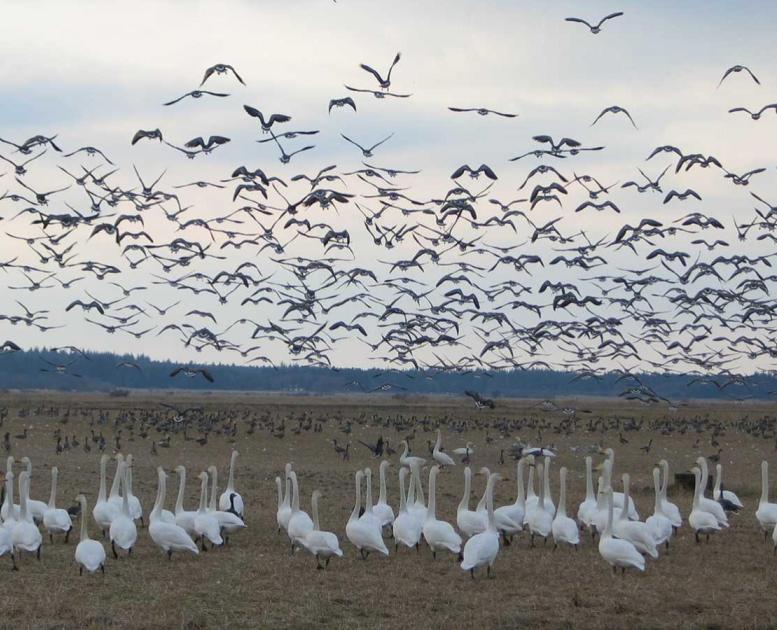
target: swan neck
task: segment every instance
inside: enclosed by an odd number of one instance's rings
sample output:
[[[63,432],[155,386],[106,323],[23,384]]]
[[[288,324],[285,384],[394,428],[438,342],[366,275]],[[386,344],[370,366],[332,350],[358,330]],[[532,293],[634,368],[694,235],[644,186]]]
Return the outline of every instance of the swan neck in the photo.
[[[216,511],[217,483],[217,470],[214,465],[210,471],[211,481],[211,490],[208,509],[210,511]]]
[[[469,511],[469,502],[471,490],[471,471],[469,467],[464,468],[464,486],[463,495],[460,501],[458,508],[459,511]]]
[[[566,515],[566,485],[567,469],[563,467],[560,471],[560,483],[559,500],[559,504],[557,510],[557,514],[564,516]]]
[[[57,467],[52,467],[51,472],[51,490],[48,505],[48,509],[55,509],[56,505],[57,482],[58,472]]]
[[[769,490],[768,473],[768,465],[766,461],[763,461],[761,467],[762,487],[762,491],[760,501],[762,503],[768,503]]]
[[[320,530],[319,518],[318,501],[318,494],[314,492],[311,500],[312,514],[312,518],[314,525],[314,530]]]
[[[227,488],[226,487],[227,492],[232,492],[234,489],[234,475],[235,467],[237,456],[237,451],[233,451],[231,456]]]
[[[592,475],[592,461],[590,457],[586,457],[586,501],[594,498],[593,484]]]
[[[179,488],[177,498],[176,500],[175,513],[178,514],[183,511],[183,499],[185,487],[186,477],[186,472],[185,468],[181,468],[179,474]]]
[[[378,503],[385,504],[387,500],[386,475],[386,467],[382,461],[379,469],[380,491]]]
[[[361,476],[357,471],[355,478],[355,502],[353,510],[349,519],[349,521],[354,521],[358,520],[361,507]]]
[[[433,467],[430,471],[429,482],[429,491],[427,513],[427,520],[436,520],[436,484],[437,470]]]
[[[86,514],[87,506],[85,497],[82,496],[79,501],[81,508],[81,516],[80,537],[80,541],[89,540],[87,525],[87,521]]]

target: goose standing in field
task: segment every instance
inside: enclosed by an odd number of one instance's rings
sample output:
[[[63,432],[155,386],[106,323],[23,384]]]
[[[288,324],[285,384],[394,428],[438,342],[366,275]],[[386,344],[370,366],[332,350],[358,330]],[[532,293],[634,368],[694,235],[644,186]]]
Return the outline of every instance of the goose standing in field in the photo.
[[[619,516],[612,525],[614,535],[621,539],[627,540],[633,544],[640,553],[649,555],[652,559],[658,559],[658,553],[655,539],[653,536],[651,528],[645,523],[640,521],[632,521],[628,519],[628,506],[631,502],[630,493],[630,475],[624,472],[622,476],[624,503]]]
[[[217,517],[209,511],[207,505],[208,477],[207,473],[203,471],[199,476],[201,483],[201,490],[199,508],[194,519],[194,526],[195,532],[201,543],[201,550],[208,551],[204,540],[210,541],[212,546],[219,546],[223,544],[223,539],[221,535],[221,528]]]
[[[87,506],[86,498],[83,494],[79,494],[76,500],[79,504],[81,509],[81,522],[80,541],[76,547],[75,552],[75,560],[79,567],[79,575],[83,575],[83,570],[93,573],[100,569],[104,575],[105,570],[106,556],[105,550],[102,544],[98,541],[91,539],[88,534],[88,530],[86,514]]]
[[[158,466],[158,487],[157,500],[149,518],[149,534],[154,543],[158,546],[167,554],[168,560],[171,560],[173,551],[188,551],[198,556],[199,552],[197,546],[185,529],[178,525],[165,521],[162,517],[162,506],[165,500],[166,492],[166,474],[162,468]]]
[[[592,517],[597,508],[597,498],[593,491],[592,459],[589,455],[585,457],[586,472],[586,495],[585,500],[580,503],[577,514],[577,519],[581,526],[591,529],[592,523]]]
[[[174,520],[175,524],[184,529],[189,535],[193,537],[197,535],[194,523],[197,513],[196,511],[188,511],[183,509],[183,500],[186,482],[186,470],[184,466],[180,465],[174,469],[179,476],[179,488],[175,506]]]
[[[394,520],[395,516],[393,509],[387,502],[387,497],[386,474],[390,464],[387,460],[382,460],[379,469],[379,478],[380,484],[379,497],[377,502],[373,507],[373,512],[379,520],[383,528],[390,527]]]
[[[721,527],[728,527],[728,520],[725,511],[720,503],[704,496],[705,491],[708,479],[708,467],[706,458],[702,457],[698,457],[696,461],[701,471],[699,508],[710,513],[717,519],[718,523]]]
[[[41,523],[43,519],[43,516],[48,506],[45,502],[39,500],[35,500],[28,497],[28,511],[32,516],[36,523]],[[30,458],[25,456],[26,457],[22,457],[21,462],[26,466],[26,470],[28,474],[30,484],[32,477],[32,463]]]
[[[19,519],[11,531],[11,542],[13,546],[13,551],[18,553],[20,560],[22,551],[36,554],[38,560],[40,560],[42,540],[42,537],[28,509],[29,472],[23,471],[19,475],[20,509]]]
[[[497,473],[489,474],[486,489],[487,526],[485,530],[474,535],[465,543],[462,555],[463,557],[460,565],[463,570],[470,571],[470,575],[474,580],[476,567],[487,566],[487,575],[491,578],[491,572],[500,547],[499,539],[493,503],[494,484],[501,478]]]
[[[465,537],[469,538],[485,530],[488,525],[488,520],[483,518],[481,513],[469,509],[469,504],[471,492],[471,481],[472,473],[470,467],[464,467],[464,484],[463,495],[459,503],[457,510],[456,521],[458,529],[463,533]]]
[[[516,466],[516,498],[515,503],[499,507],[495,511],[495,518],[505,517],[509,519],[520,527],[520,531],[522,531],[526,512],[525,496],[524,479],[523,475],[525,464],[525,458],[520,458]],[[512,536],[504,538],[506,543],[511,540]]]
[[[567,516],[566,511],[566,487],[567,471],[566,467],[561,467],[559,474],[560,489],[559,500],[559,506],[552,523],[551,529],[554,541],[554,549],[561,543],[574,546],[577,551],[580,542],[579,531],[577,524],[574,519]]]
[[[233,450],[230,458],[230,462],[228,482],[226,489],[219,498],[219,509],[223,511],[230,511],[230,508],[234,502],[234,508],[236,515],[243,519],[244,517],[244,502],[242,496],[234,490],[234,475],[236,466],[236,462],[239,455],[238,450]]]
[[[722,466],[719,462],[716,466],[715,483],[713,493],[713,497],[715,501],[719,502],[726,512],[732,512],[737,513],[744,507],[737,495],[733,492],[722,488]]]
[[[768,462],[764,459],[761,464],[761,470],[762,490],[758,506],[755,515],[764,533],[764,540],[768,535],[769,531],[774,529],[777,524],[777,503],[769,502]]]
[[[145,526],[142,506],[138,498],[134,495],[132,482],[133,480],[133,457],[131,454],[126,457],[127,465],[127,484],[125,490],[128,496],[127,496],[130,513],[130,515],[134,521],[140,521],[141,527]]]
[[[658,467],[654,467],[653,472],[654,491],[655,495],[654,506],[654,513],[646,519],[646,523],[650,529],[657,546],[664,544],[668,551],[669,546],[669,542],[674,530],[671,520],[665,514],[663,510],[660,486],[660,473]]]
[[[446,550],[454,554],[459,554],[461,550],[462,540],[451,524],[436,517],[436,480],[439,473],[439,466],[435,465],[431,468],[429,476],[428,503],[427,512],[422,531],[424,538],[432,551],[434,559],[438,550]]]
[[[91,512],[96,523],[101,530],[104,538],[112,522],[119,512],[116,505],[106,499],[106,473],[107,463],[109,459],[108,455],[102,455],[100,459],[100,482],[98,498]],[[82,519],[86,516],[82,514]]]
[[[355,504],[346,526],[346,535],[351,543],[358,549],[363,560],[366,560],[370,552],[376,551],[384,555],[389,556],[389,552],[383,540],[380,529],[376,527],[369,521],[364,521],[359,518],[359,513],[361,509],[361,488],[364,475],[363,470],[358,470],[355,475]]]
[[[208,467],[211,483],[211,491],[208,511],[217,517],[225,543],[229,543],[229,535],[237,532],[246,527],[244,521],[238,516],[230,511],[216,510],[217,484],[218,473],[216,466],[212,465]]]
[[[661,505],[663,513],[669,518],[675,531],[682,526],[682,516],[678,507],[673,503],[668,500],[667,496],[669,473],[669,463],[663,458],[659,463],[662,473],[661,498]]]
[[[619,566],[624,574],[626,568],[635,568],[640,571],[645,571],[645,559],[631,542],[613,537],[613,509],[612,490],[608,487],[604,492],[608,515],[606,523],[601,535],[598,548],[600,554],[612,567],[614,573]]]
[[[688,518],[689,525],[693,528],[696,542],[700,542],[699,534],[705,534],[708,542],[710,534],[720,530],[721,527],[716,516],[703,508],[701,501],[702,495],[702,471],[697,467],[693,467],[692,471],[694,475],[695,484],[692,510]]]
[[[409,455],[410,451],[407,440],[403,440],[399,445],[403,447],[403,451],[400,457],[400,463],[402,466],[406,466],[412,470],[413,466],[423,467],[427,461],[423,458]]]
[[[446,453],[442,449],[442,438],[440,429],[437,429],[437,435],[435,445],[433,451],[433,459],[441,466],[456,466],[455,461]]]
[[[338,538],[334,533],[321,530],[320,526],[318,504],[321,493],[318,489],[312,493],[311,502],[311,506],[313,517],[313,529],[305,535],[300,542],[302,546],[315,556],[317,563],[317,569],[323,569],[328,567],[331,557],[335,556],[342,557],[343,553],[340,547]],[[326,563],[322,566],[320,562],[321,557]]]
[[[122,498],[121,510],[117,516],[112,520],[109,530],[109,537],[114,558],[118,558],[117,545],[121,549],[126,551],[129,557],[137,540],[137,529],[130,512],[129,506],[127,486],[128,482],[128,463],[123,461],[119,463],[120,469],[120,476],[122,488],[121,492]]]
[[[397,550],[400,543],[409,548],[415,547],[418,550],[422,532],[423,523],[418,519],[413,517],[407,510],[407,502],[405,490],[405,484],[409,472],[407,468],[401,467],[399,471],[400,500],[399,513],[394,520],[392,526],[392,531],[395,542],[395,551]]]
[[[292,470],[292,464],[288,462],[285,466],[285,496],[280,478],[276,477],[276,483],[278,494],[278,505],[276,514],[276,518],[278,525],[278,533],[282,530],[286,530],[291,513],[291,487],[290,474]]]
[[[301,541],[308,533],[314,529],[314,525],[313,521],[308,514],[299,508],[299,490],[297,476],[295,472],[291,470],[290,475],[292,487],[292,499],[291,514],[287,526],[287,533],[290,540],[292,553],[294,550],[295,546],[301,546]]]
[[[545,490],[544,483],[541,481],[539,485],[539,493],[536,505],[531,509],[527,509],[527,513],[526,518],[530,533],[531,539],[531,546],[534,547],[534,535],[542,537],[547,543],[547,537],[551,534],[553,515],[545,508]],[[543,473],[543,463],[536,464],[538,478],[542,479]]]
[[[510,544],[509,540],[523,529],[523,522],[518,523],[509,518],[504,512],[495,515],[495,520],[498,532],[504,537],[506,545]],[[486,487],[476,509],[483,523],[485,528],[488,523],[488,515],[486,505],[488,483],[486,481]],[[485,476],[487,481],[491,473],[487,467],[482,467],[479,473]]]
[[[72,528],[72,522],[69,514],[66,509],[56,508],[56,501],[58,474],[58,469],[56,466],[51,468],[51,489],[49,501],[46,510],[43,515],[43,524],[49,534],[50,540],[53,544],[53,536],[56,534],[65,534],[65,544],[69,539],[69,535]]]

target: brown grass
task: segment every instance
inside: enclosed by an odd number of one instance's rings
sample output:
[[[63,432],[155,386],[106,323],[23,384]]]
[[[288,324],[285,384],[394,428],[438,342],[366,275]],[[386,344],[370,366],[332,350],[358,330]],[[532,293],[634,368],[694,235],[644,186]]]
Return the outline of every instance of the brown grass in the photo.
[[[479,412],[458,398],[312,397],[174,394],[173,398],[240,415],[244,410],[286,419],[286,437],[277,440],[261,425],[249,436],[243,419],[235,443],[240,452],[237,487],[247,501],[249,530],[233,538],[232,545],[194,557],[179,555],[169,563],[142,529],[134,558],[108,561],[106,576],[79,576],[73,560],[74,542],[45,544],[41,563],[25,556],[19,572],[2,577],[0,628],[116,628],[317,627],[347,628],[446,627],[514,628],[518,627],[659,628],[768,627],[777,617],[777,560],[759,530],[753,514],[759,490],[759,461],[774,455],[773,443],[730,429],[721,438],[726,483],[747,503],[744,513],[733,518],[733,527],[707,544],[696,545],[686,526],[673,541],[671,550],[640,575],[614,576],[586,536],[581,551],[540,546],[530,550],[526,536],[500,551],[494,580],[471,580],[450,556],[433,560],[426,549],[362,561],[345,538],[345,524],[352,505],[353,473],[357,468],[378,463],[355,439],[375,440],[382,433],[396,445],[407,431],[375,425],[386,418],[430,420],[418,426],[414,452],[426,456],[426,441],[439,421],[448,450],[472,440],[478,446],[474,466],[489,465],[509,478],[498,486],[498,504],[514,497],[514,464],[498,466],[499,450],[518,438],[535,443],[538,429],[522,427],[506,437],[487,427],[500,418],[533,417],[541,423],[544,442],[554,442],[560,453],[554,465],[553,492],[556,499],[558,466],[570,467],[570,510],[575,512],[584,492],[582,456],[571,452],[569,446],[600,443],[617,448],[616,471],[631,471],[636,501],[644,519],[652,510],[651,466],[665,456],[675,471],[687,470],[697,455],[716,452],[703,433],[699,450],[692,449],[698,434],[664,436],[646,431],[625,433],[628,445],[620,445],[616,433],[590,435],[584,430],[587,415],[570,437],[553,433],[562,416],[530,409],[531,401],[504,401],[494,412]],[[81,447],[56,456],[52,434],[57,428],[82,440],[89,430],[89,414],[109,411],[109,422],[94,427],[112,443],[117,410],[158,409],[154,401],[170,400],[171,394],[134,394],[124,401],[99,395],[27,393],[0,395],[0,405],[11,410],[1,430],[15,435],[30,426],[28,440],[13,440],[13,456],[29,455],[34,462],[33,497],[47,500],[50,465],[60,467],[60,505],[68,505],[78,491],[87,491],[91,508],[97,492],[98,450],[86,454]],[[315,571],[315,561],[303,552],[290,557],[286,536],[276,533],[274,477],[288,460],[295,462],[305,509],[313,488],[322,489],[322,526],[339,534],[346,558],[333,561],[328,571]],[[211,463],[218,463],[223,487],[232,442],[214,434],[205,448],[174,435],[173,446],[152,457],[149,442],[162,436],[153,431],[146,440],[122,428],[123,452],[135,454],[135,491],[149,511],[156,488],[155,466],[186,465],[190,475],[186,506],[194,509],[198,488],[191,476]],[[676,418],[703,416],[730,422],[747,415],[754,419],[774,411],[774,405],[696,404],[675,413]],[[663,418],[665,410],[629,406],[619,401],[588,400],[581,404],[606,417]],[[461,467],[442,473],[437,497],[442,516],[453,521],[461,489]],[[302,412],[325,422],[324,433],[291,433]],[[352,461],[343,463],[332,449],[330,438],[352,442]],[[687,515],[691,495],[672,492],[673,498]],[[389,478],[390,502],[397,507],[396,468]],[[168,508],[172,505],[178,482],[173,475],[168,485]],[[467,433],[452,433],[449,428],[464,420],[470,421]],[[85,411],[60,423],[66,408]],[[654,449],[648,456],[638,448],[654,438]],[[33,408],[41,413],[20,419],[19,411]],[[348,419],[353,421],[353,435],[340,432]],[[44,410],[53,404],[59,408],[51,415]],[[475,491],[482,491],[482,478],[477,479]],[[98,535],[90,517],[90,534]],[[0,566],[11,569],[5,557]]]

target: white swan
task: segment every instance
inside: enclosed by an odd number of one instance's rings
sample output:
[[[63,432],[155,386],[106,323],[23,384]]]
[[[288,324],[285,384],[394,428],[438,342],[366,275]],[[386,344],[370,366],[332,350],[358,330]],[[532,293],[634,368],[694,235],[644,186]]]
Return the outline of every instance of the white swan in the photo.
[[[343,553],[340,547],[338,538],[334,533],[321,530],[320,526],[318,504],[321,493],[318,489],[312,493],[311,502],[314,528],[299,542],[304,548],[316,557],[317,565],[317,569],[323,569],[328,567],[331,557],[335,556],[342,557]],[[320,562],[321,557],[325,562],[323,567]]]
[[[0,509],[0,516],[4,522],[9,519],[13,521],[18,520],[19,516],[20,506],[13,503],[13,485],[9,493],[7,490],[5,499]],[[8,456],[6,463],[6,478],[10,477],[14,478],[13,468],[15,460],[13,456]]]
[[[612,490],[608,487],[604,492],[604,498],[607,504],[607,511],[608,515],[606,523],[601,535],[598,547],[599,552],[603,559],[611,565],[614,573],[619,566],[625,574],[625,568],[635,568],[643,572],[645,568],[645,559],[630,541],[613,538],[612,526],[613,522],[613,509]]]
[[[523,522],[517,523],[503,513],[495,514],[495,520],[497,529],[504,537],[506,544],[509,544],[508,538],[510,538],[521,531],[523,527]],[[487,490],[487,483],[482,496],[476,508],[477,513],[479,514],[485,526],[487,526],[488,520],[488,515],[486,506]],[[486,477],[486,481],[490,477],[491,471],[486,467],[482,467],[479,472]]]
[[[426,517],[427,509],[424,497],[419,465],[415,465],[411,467],[411,476],[407,498],[407,509],[411,516],[416,519],[422,528]]]
[[[446,453],[442,451],[442,438],[440,429],[437,429],[437,435],[435,445],[433,451],[433,458],[440,466],[456,466],[455,461]]]
[[[230,462],[228,482],[226,489],[219,498],[219,509],[223,511],[230,511],[232,505],[234,502],[234,509],[238,516],[242,519],[245,512],[244,501],[241,495],[235,491],[234,484],[234,474],[236,466],[236,462],[239,455],[238,450],[233,450],[231,455]],[[234,493],[234,498],[231,497]]]
[[[461,552],[462,539],[450,523],[436,518],[436,480],[440,467],[436,465],[431,468],[429,476],[428,505],[426,518],[423,527],[422,533],[435,558],[438,550],[446,550],[457,555]]]
[[[603,469],[606,471],[605,478],[606,479],[605,486],[611,490],[612,490],[612,476],[614,471],[615,457],[614,449],[608,448],[603,451],[605,455],[605,463],[610,464]],[[624,497],[623,493],[613,491],[613,504],[615,508],[622,508],[624,503]],[[639,520],[640,517],[635,505],[632,501],[629,507],[628,518],[632,520]]]
[[[774,529],[777,524],[777,503],[769,502],[768,462],[764,459],[761,464],[761,470],[762,490],[758,506],[755,515],[764,533],[764,539],[768,536],[769,531]]]
[[[488,516],[475,511],[469,509],[469,504],[471,492],[471,481],[472,473],[470,467],[464,467],[464,485],[463,494],[457,509],[456,522],[458,529],[468,538],[484,531],[488,525]],[[487,495],[488,484],[485,491]]]
[[[505,517],[509,519],[520,527],[520,531],[523,527],[526,509],[525,498],[524,478],[523,475],[525,464],[525,458],[520,458],[516,466],[516,498],[515,503],[499,507],[495,511],[495,518]],[[505,538],[506,543],[510,541],[511,536]]]
[[[276,518],[278,525],[278,533],[282,530],[286,530],[291,513],[291,488],[290,473],[292,470],[292,464],[288,462],[285,466],[285,496],[284,496],[280,478],[276,478],[276,484],[278,492],[278,504]]]
[[[28,510],[35,521],[39,523],[42,522],[44,514],[47,508],[47,503],[39,500],[35,500],[28,497]],[[26,466],[26,470],[29,476],[29,482],[31,485],[32,475],[32,463],[30,458],[25,456],[21,458],[21,462]]]
[[[195,532],[201,543],[201,547],[203,551],[208,551],[205,543],[205,539],[209,540],[213,546],[219,546],[223,544],[223,539],[221,535],[221,528],[217,517],[208,510],[207,503],[208,474],[203,471],[199,476],[201,483],[201,490],[199,508],[194,519],[194,526]]]
[[[19,514],[13,507],[13,482],[15,477],[13,472],[10,470],[6,472],[5,481],[5,495],[3,505],[5,509],[6,515],[3,520],[2,527],[10,532],[19,520]]]
[[[462,556],[461,568],[470,572],[473,579],[475,575],[475,568],[487,566],[487,575],[490,576],[500,545],[493,503],[494,484],[501,478],[497,473],[489,474],[486,489],[487,526],[485,530],[474,535],[465,543]]]
[[[403,451],[400,457],[400,464],[412,469],[415,466],[421,467],[425,465],[426,461],[424,458],[409,455],[410,449],[407,441],[403,440],[399,445],[403,447]]]
[[[701,501],[702,489],[702,471],[697,467],[693,467],[692,471],[695,479],[694,496],[692,510],[688,518],[689,525],[693,528],[696,542],[700,543],[699,534],[705,534],[708,542],[710,534],[720,530],[721,526],[716,516],[703,508]]]
[[[166,492],[166,474],[162,468],[158,466],[158,499],[149,517],[149,534],[154,543],[165,552],[170,560],[174,551],[188,551],[198,556],[199,552],[197,546],[185,529],[174,523],[166,522],[162,517],[162,506],[165,500]]]
[[[228,545],[229,539],[229,535],[237,532],[247,527],[240,517],[229,511],[216,510],[217,482],[217,470],[216,466],[212,465],[207,468],[209,470],[211,482],[211,491],[208,511],[215,515],[219,522],[224,540]]]
[[[130,515],[134,521],[140,520],[141,526],[144,526],[144,519],[142,506],[139,500],[133,493],[133,457],[131,454],[126,457],[127,465],[127,481],[126,490]]]
[[[706,458],[702,457],[698,457],[696,461],[701,470],[700,491],[700,495],[699,508],[710,513],[717,519],[718,523],[721,527],[728,527],[728,518],[721,504],[704,496],[708,480],[708,467]]]
[[[545,488],[544,483],[540,480],[538,501],[533,509],[527,509],[526,521],[531,535],[531,546],[534,547],[534,535],[542,537],[546,541],[552,530],[552,523],[553,517],[549,511],[545,508]],[[542,479],[543,473],[543,463],[536,464],[538,478]]]
[[[88,534],[87,520],[86,516],[87,510],[87,503],[84,495],[80,494],[77,498],[81,508],[81,522],[80,541],[76,547],[75,552],[75,560],[79,567],[79,574],[83,575],[83,568],[92,573],[99,569],[104,573],[105,569],[106,555],[103,545],[98,541],[91,539]]]
[[[617,537],[621,539],[627,540],[633,544],[640,553],[649,555],[652,559],[657,559],[659,554],[657,550],[655,537],[654,539],[651,528],[645,523],[640,521],[632,521],[628,519],[628,507],[631,503],[630,492],[630,477],[628,473],[623,473],[622,478],[623,488],[624,504],[621,509],[620,514],[613,524],[613,534]]]
[[[303,538],[314,529],[314,525],[313,521],[309,515],[299,507],[299,492],[297,476],[295,472],[291,470],[290,475],[292,487],[292,500],[291,515],[288,522],[287,529],[287,533],[291,543],[292,552],[294,549],[295,545],[300,545]]]
[[[382,530],[383,525],[381,519],[374,513],[372,501],[371,469],[368,467],[364,469],[365,489],[365,504],[363,513],[360,518],[361,520],[370,522],[373,526],[377,527]]]
[[[722,466],[719,462],[716,466],[715,483],[713,493],[713,499],[721,504],[725,511],[737,512],[745,507],[735,493],[728,490],[722,489]]]
[[[184,466],[180,465],[174,469],[179,476],[179,488],[175,506],[174,519],[175,524],[184,529],[190,536],[195,537],[197,534],[194,524],[197,512],[184,510],[183,505],[183,500],[186,482],[186,470]]]
[[[535,486],[534,482],[535,476],[535,459],[533,455],[528,456],[529,469],[527,482],[525,504],[524,525],[528,525],[528,512],[536,507],[538,502],[538,497],[535,491]]]
[[[373,507],[373,513],[377,516],[381,523],[382,527],[388,527],[393,523],[395,516],[393,509],[387,502],[386,472],[390,465],[387,460],[383,460],[380,465],[379,469],[380,485],[379,497],[377,502]]]
[[[56,534],[65,534],[65,544],[69,539],[69,534],[72,529],[72,522],[69,514],[66,509],[56,508],[56,499],[58,475],[58,469],[56,466],[51,468],[51,489],[49,501],[46,510],[43,515],[43,524],[49,534],[50,540],[53,544],[53,536]]]
[[[592,466],[592,458],[587,455],[585,459],[586,471],[586,495],[585,500],[581,502],[578,508],[577,517],[579,523],[589,529],[591,529],[592,523],[592,517],[597,508],[597,499],[593,489]]]
[[[118,558],[117,545],[121,549],[127,551],[128,556],[132,554],[132,550],[137,540],[137,529],[129,509],[128,493],[127,489],[128,479],[128,463],[123,461],[119,463],[120,471],[120,482],[122,486],[122,501],[121,510],[117,516],[112,520],[109,530],[109,537],[114,558]]]
[[[387,556],[389,555],[389,551],[383,540],[381,531],[368,521],[364,521],[359,518],[359,514],[361,507],[361,487],[364,474],[362,470],[358,470],[355,475],[355,504],[346,526],[346,535],[349,540],[360,552],[362,559],[366,560],[370,552],[375,551]]]
[[[400,543],[409,548],[418,547],[422,533],[423,523],[411,515],[408,511],[405,490],[405,485],[406,479],[409,473],[407,468],[401,467],[399,471],[400,500],[399,513],[394,520],[392,527],[392,531],[395,542],[395,551],[397,550]]]
[[[566,467],[561,467],[559,474],[560,489],[559,500],[559,506],[552,523],[551,529],[554,541],[554,548],[563,543],[573,546],[577,549],[580,542],[579,531],[577,524],[575,520],[567,516],[566,511],[566,487],[567,471]]]
[[[123,482],[121,478],[122,473],[120,464],[124,462],[124,457],[121,453],[115,454],[116,466],[114,477],[108,497],[108,502],[112,505],[119,511],[121,510],[122,500],[120,493]]]
[[[119,513],[118,507],[106,499],[106,473],[107,463],[109,459],[108,455],[102,455],[100,459],[100,483],[98,497],[92,511],[92,515],[96,523],[102,532],[104,538],[113,520]],[[86,516],[82,515],[82,518]]]
[[[663,511],[660,486],[660,473],[658,467],[654,467],[653,472],[654,491],[655,495],[654,504],[654,511],[652,515],[646,519],[646,523],[650,529],[657,545],[665,544],[667,550],[669,547],[669,541],[673,534],[674,529],[672,523]]]
[[[543,471],[542,480],[544,492],[544,503],[546,511],[550,513],[551,517],[555,516],[556,508],[553,501],[550,486],[550,473],[551,457],[546,455],[543,459],[544,466]]]
[[[172,524],[175,524],[175,514],[163,508],[166,497],[166,475],[165,477],[165,492],[162,492],[162,484],[158,483],[157,492],[152,510],[149,514],[149,524],[152,519],[161,519],[161,521]],[[158,477],[163,470],[159,466],[157,469]]]
[[[682,516],[678,507],[673,503],[668,500],[667,495],[669,472],[669,463],[664,459],[658,461],[662,471],[661,502],[662,511],[672,523],[673,528],[676,530],[682,526]]]
[[[37,559],[40,560],[42,537],[28,509],[29,474],[26,470],[19,474],[20,512],[19,519],[16,523],[11,532],[11,542],[13,546],[13,550],[19,554],[21,560],[21,551],[36,553]]]

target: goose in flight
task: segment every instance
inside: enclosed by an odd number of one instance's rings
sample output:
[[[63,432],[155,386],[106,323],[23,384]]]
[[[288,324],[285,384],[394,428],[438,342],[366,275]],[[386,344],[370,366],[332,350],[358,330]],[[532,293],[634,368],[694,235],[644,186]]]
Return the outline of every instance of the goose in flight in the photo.
[[[360,64],[360,68],[373,75],[373,76],[383,90],[388,90],[391,84],[391,74],[395,66],[401,60],[401,53],[398,51],[386,75],[385,79],[373,68],[365,64]]]
[[[144,138],[160,140],[158,141],[162,142],[163,138],[161,130],[157,128],[153,130],[138,130],[134,135],[131,142],[133,146],[139,141]]]
[[[503,117],[509,118],[513,118],[518,116],[517,114],[505,113],[486,108],[468,108],[448,107],[449,110],[455,112],[475,112],[481,116],[486,116],[492,114]]]
[[[200,87],[211,77],[214,73],[218,75],[225,74],[229,71],[232,72],[241,84],[246,85],[245,83],[232,65],[218,63],[206,69]]]
[[[215,135],[211,135],[206,142],[202,137],[196,137],[186,142],[184,146],[190,148],[201,148],[204,154],[208,154],[216,147],[227,143],[231,141],[230,139],[223,136]]]
[[[169,106],[174,104],[186,98],[187,97],[191,97],[195,99],[198,99],[205,95],[210,95],[216,97],[220,97],[222,98],[230,95],[225,93],[220,93],[204,90],[193,90],[171,101],[163,103],[164,106]]]
[[[368,158],[373,157],[373,151],[378,147],[390,139],[394,135],[393,133],[388,136],[382,140],[373,145],[368,148],[363,147],[359,144],[353,140],[341,133],[341,137],[361,150],[363,157]]]
[[[762,114],[767,111],[771,109],[775,110],[777,113],[777,103],[772,103],[762,107],[757,111],[752,111],[747,108],[743,107],[736,107],[727,111],[730,113],[744,112],[750,115],[752,120],[759,120]]]
[[[614,18],[624,15],[624,12],[615,12],[604,17],[595,25],[591,25],[590,23],[583,19],[575,17],[569,17],[565,18],[565,21],[585,24],[589,28],[591,33],[595,35],[600,33],[602,25],[607,21]]]
[[[359,93],[367,93],[371,94],[376,98],[380,99],[384,98],[388,96],[396,98],[409,98],[413,94],[400,94],[387,91],[379,91],[368,89],[364,89],[352,87],[353,86],[344,85],[345,88],[351,91]]]
[[[629,120],[635,129],[639,129],[638,128],[629,112],[624,108],[617,105],[613,105],[606,108],[602,110],[596,118],[590,125],[593,126],[606,114],[617,114],[621,113],[625,115]]]
[[[339,108],[343,108],[346,106],[350,106],[355,113],[357,110],[356,105],[354,101],[351,97],[346,97],[342,98],[338,98],[329,100],[328,112],[331,113],[331,110],[335,107]]]
[[[739,73],[745,71],[753,80],[756,84],[760,85],[760,81],[754,74],[747,66],[737,64],[727,69],[724,73],[717,87],[719,88],[720,86],[727,77],[733,73]]]
[[[187,377],[191,378],[195,377],[199,374],[209,382],[213,384],[214,379],[210,372],[203,368],[179,367],[170,372],[170,378],[175,378],[178,374],[182,374]]]
[[[249,116],[260,119],[262,131],[269,132],[274,123],[284,123],[291,120],[290,116],[283,114],[271,114],[267,120],[261,111],[248,105],[244,105],[244,109]]]
[[[473,179],[479,178],[480,174],[484,174],[488,178],[495,181],[497,177],[493,170],[485,164],[481,164],[477,169],[474,169],[466,164],[455,170],[450,179],[458,179],[467,172]]]

